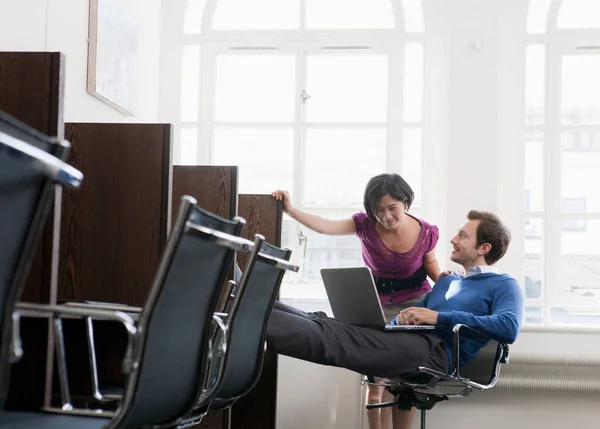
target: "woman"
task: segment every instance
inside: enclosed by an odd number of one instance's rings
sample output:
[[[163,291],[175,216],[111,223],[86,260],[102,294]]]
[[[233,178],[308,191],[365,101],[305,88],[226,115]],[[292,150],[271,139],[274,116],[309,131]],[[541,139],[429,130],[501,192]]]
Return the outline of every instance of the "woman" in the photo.
[[[317,232],[330,235],[345,235],[356,234],[361,242],[363,260],[373,273],[386,318],[388,322],[402,310],[420,301],[431,289],[427,276],[436,282],[440,271],[435,255],[435,249],[439,236],[438,228],[407,213],[414,199],[414,193],[406,181],[398,174],[381,174],[370,179],[364,192],[364,204],[365,212],[356,213],[350,218],[342,220],[332,220],[304,212],[293,207],[287,191],[277,190],[271,194],[278,200],[282,200],[284,212],[308,228]],[[390,408],[367,410],[370,429],[387,429],[388,425]],[[410,428],[414,411],[408,412],[393,407],[393,429]],[[366,402],[371,403],[393,400],[389,394],[381,387],[369,385]]]

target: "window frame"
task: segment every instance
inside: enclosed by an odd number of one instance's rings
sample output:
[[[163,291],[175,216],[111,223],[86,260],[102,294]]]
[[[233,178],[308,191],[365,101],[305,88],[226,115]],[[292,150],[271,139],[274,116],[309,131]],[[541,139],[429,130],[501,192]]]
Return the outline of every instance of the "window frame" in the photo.
[[[572,232],[585,232],[587,220],[600,220],[600,212],[578,211],[563,211],[562,182],[562,132],[567,131],[600,131],[600,125],[562,125],[561,98],[562,82],[561,78],[562,58],[567,55],[589,55],[590,51],[581,47],[597,45],[600,29],[571,29],[557,28],[558,15],[562,0],[552,0],[549,5],[545,33],[525,33],[524,56],[529,46],[540,45],[545,46],[545,60],[544,123],[537,125],[530,125],[525,120],[527,110],[523,118],[523,137],[529,133],[542,132],[544,147],[543,166],[544,188],[543,192],[544,204],[544,211],[531,211],[524,201],[522,220],[524,225],[527,219],[542,219],[544,223],[542,254],[542,289],[540,298],[526,298],[526,307],[541,307],[542,318],[541,323],[526,324],[533,329],[543,328],[558,329],[562,327],[580,329],[580,325],[562,325],[558,323],[552,323],[552,310],[562,307],[569,308],[597,307],[600,316],[600,296],[590,300],[582,296],[567,296],[560,292],[562,275],[561,267],[562,259],[561,236],[563,231]],[[565,221],[581,222],[577,229],[565,228]],[[600,325],[587,325],[593,329],[600,328]],[[524,239],[538,238],[525,236]],[[523,272],[520,278],[525,279]]]
[[[387,139],[386,171],[402,171],[402,165],[403,133],[405,129],[419,129],[421,134],[421,185],[423,181],[423,162],[425,158],[426,89],[425,84],[426,54],[425,31],[405,33],[404,28],[404,16],[401,0],[389,0],[395,15],[395,26],[389,29],[327,30],[313,30],[304,28],[304,12],[300,18],[300,30],[214,30],[211,24],[218,0],[206,0],[200,34],[185,34],[183,24],[187,7],[187,1],[183,11],[178,43],[180,69],[183,49],[187,45],[199,45],[201,51],[198,119],[194,122],[182,121],[179,113],[181,89],[177,97],[177,119],[175,123],[176,134],[173,158],[174,164],[181,164],[180,130],[184,128],[198,128],[198,146],[196,164],[212,164],[214,148],[214,127],[220,125],[252,126],[257,123],[234,124],[214,121],[216,57],[221,54],[235,52],[293,54],[296,58],[296,105],[300,105],[300,97],[306,78],[306,57],[311,54],[328,53],[324,48],[343,47],[342,53],[353,53],[352,47],[369,47],[368,51],[355,49],[354,52],[385,53],[388,57],[389,94],[396,94],[388,96],[388,119],[380,125],[386,126]],[[420,121],[405,121],[402,109],[405,55],[405,46],[415,42],[423,46],[423,69],[422,112]],[[363,210],[362,206],[350,207],[305,207],[303,191],[305,140],[301,136],[306,129],[322,126],[327,124],[306,123],[299,118],[300,109],[296,109],[294,128],[294,165],[292,194],[295,206],[317,214],[328,213],[352,214]],[[296,238],[305,228],[296,222],[292,222],[291,235],[292,258],[297,258],[303,251]],[[351,123],[346,125],[335,123],[336,129],[357,127]],[[422,214],[424,202],[422,198],[418,210]],[[288,123],[276,123],[277,126],[288,126]],[[303,12],[304,0],[300,0]]]

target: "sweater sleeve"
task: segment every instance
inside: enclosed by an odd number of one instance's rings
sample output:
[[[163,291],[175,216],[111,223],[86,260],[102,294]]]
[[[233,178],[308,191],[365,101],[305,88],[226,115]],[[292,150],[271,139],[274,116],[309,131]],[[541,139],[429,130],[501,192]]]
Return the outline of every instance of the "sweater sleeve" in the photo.
[[[413,307],[422,307],[426,308],[429,295],[430,294],[427,294],[424,299],[419,302],[414,304],[415,305],[410,305]],[[392,319],[390,324],[393,325],[398,325],[397,316]]]
[[[464,324],[480,332],[497,341],[512,344],[516,339],[520,330],[523,313],[524,299],[522,291],[514,279],[510,279],[502,286],[495,288],[492,299],[491,308],[491,315],[477,316],[467,312],[460,311],[442,312],[438,313],[438,325],[451,330],[457,324]]]

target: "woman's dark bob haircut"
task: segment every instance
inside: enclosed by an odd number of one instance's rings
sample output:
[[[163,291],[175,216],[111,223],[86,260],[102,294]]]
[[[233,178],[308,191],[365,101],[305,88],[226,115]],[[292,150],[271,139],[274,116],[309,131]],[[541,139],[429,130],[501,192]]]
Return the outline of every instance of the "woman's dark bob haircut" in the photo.
[[[407,182],[399,174],[381,174],[370,179],[366,187],[364,195],[364,207],[369,219],[376,220],[376,211],[379,200],[383,197],[388,194],[393,198],[402,202],[406,205],[406,210],[409,209],[414,199],[414,192]]]

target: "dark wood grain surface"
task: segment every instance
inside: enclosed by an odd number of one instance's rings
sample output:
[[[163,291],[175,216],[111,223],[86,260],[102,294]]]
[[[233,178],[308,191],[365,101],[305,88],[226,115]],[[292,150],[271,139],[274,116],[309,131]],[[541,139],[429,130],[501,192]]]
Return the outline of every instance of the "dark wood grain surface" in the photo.
[[[67,123],[66,136],[72,145],[69,163],[82,171],[85,177],[81,188],[75,191],[65,190],[63,197],[58,296],[58,301],[99,301],[143,307],[153,282],[166,240],[170,205],[171,149],[171,126],[167,124],[147,124]],[[128,340],[122,327],[118,323],[96,321],[94,325],[100,387],[124,385],[124,378],[121,365]],[[64,321],[65,348],[69,364],[69,380],[73,395],[90,396],[91,386],[86,342],[82,320]],[[57,399],[58,385],[54,376],[53,397]]]
[[[15,52],[0,52],[0,109],[4,111],[45,134],[62,138],[64,134],[64,126],[62,113],[64,93],[63,68],[64,57],[59,53]],[[52,255],[53,219],[52,210],[42,239],[32,265],[22,298],[27,301],[36,302],[48,302],[50,294]]]
[[[38,52],[0,52],[0,109],[4,111],[45,134],[62,138],[64,132],[63,113],[64,83],[64,57],[61,53]],[[6,405],[6,409],[37,409],[43,404],[46,366],[47,320],[24,320],[21,326],[21,336],[25,353],[21,361],[12,366],[10,389]],[[49,302],[52,289],[56,288],[56,273],[51,268],[57,264],[58,252],[53,247],[60,232],[53,222],[54,216],[60,216],[60,204],[52,209],[30,269],[21,299],[32,302]]]
[[[266,352],[263,363],[261,376],[257,384],[250,393],[236,402],[230,409],[230,429],[274,429],[276,425],[277,391],[277,355],[270,352]],[[277,246],[281,246],[281,227],[283,211],[281,202],[276,200],[270,195],[239,194],[239,215],[247,220],[246,226],[242,235],[246,238],[253,240],[256,233],[264,236],[266,241]],[[244,267],[247,255],[239,255],[240,266]]]
[[[130,124],[70,123],[66,126],[66,136],[73,144],[69,163],[84,172],[85,178],[80,190],[64,191],[58,300],[85,300],[111,302],[137,306],[143,306],[153,281],[167,236],[168,201],[170,158],[170,124]]]
[[[227,166],[173,166],[172,223],[176,217],[182,196],[187,195],[194,197],[197,201],[198,206],[220,216],[230,219],[237,215],[238,195],[237,191],[238,171],[237,167]],[[229,411],[212,411],[197,425],[193,428],[216,429],[225,429],[229,427]]]
[[[225,166],[173,166],[173,173],[172,221],[176,218],[182,196],[187,195],[194,197],[198,205],[204,209],[223,217],[230,219],[237,215],[237,167]]]

